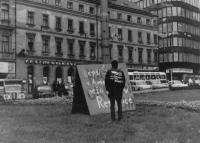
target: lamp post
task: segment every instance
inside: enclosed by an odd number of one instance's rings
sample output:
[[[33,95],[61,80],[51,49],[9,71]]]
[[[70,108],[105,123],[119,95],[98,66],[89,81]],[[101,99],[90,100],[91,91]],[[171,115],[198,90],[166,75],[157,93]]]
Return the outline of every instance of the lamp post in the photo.
[[[101,21],[101,44],[103,52],[102,58],[103,64],[105,64],[110,63],[110,59],[109,46],[109,33],[108,18],[108,0],[101,0],[101,13],[100,17]]]

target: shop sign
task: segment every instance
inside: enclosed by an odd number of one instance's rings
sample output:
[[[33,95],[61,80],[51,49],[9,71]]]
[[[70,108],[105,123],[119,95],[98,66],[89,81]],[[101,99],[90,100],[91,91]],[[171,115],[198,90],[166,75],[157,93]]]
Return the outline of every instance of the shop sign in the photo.
[[[8,62],[0,62],[0,73],[8,73]]]
[[[28,64],[37,64],[48,65],[52,65],[67,66],[76,66],[76,63],[65,62],[53,61],[38,60],[25,60],[25,63]]]
[[[166,73],[171,73],[169,72],[170,70],[174,73],[193,73],[193,69],[177,68],[172,68],[174,69],[166,69]]]

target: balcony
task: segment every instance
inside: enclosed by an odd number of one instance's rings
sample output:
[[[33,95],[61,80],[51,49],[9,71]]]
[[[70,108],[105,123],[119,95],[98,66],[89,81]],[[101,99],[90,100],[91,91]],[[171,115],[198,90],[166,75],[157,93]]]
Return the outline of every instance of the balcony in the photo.
[[[2,53],[1,51],[0,56],[0,58],[3,59],[15,59],[15,54],[13,53]]]
[[[68,54],[68,58],[73,59],[74,59],[75,55],[73,54]]]

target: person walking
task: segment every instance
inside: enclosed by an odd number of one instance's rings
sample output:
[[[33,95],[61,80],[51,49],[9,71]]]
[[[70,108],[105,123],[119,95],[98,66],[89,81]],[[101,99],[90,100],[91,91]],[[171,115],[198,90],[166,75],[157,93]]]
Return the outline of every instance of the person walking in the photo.
[[[53,83],[52,87],[53,86],[54,97],[55,95],[56,97],[56,90],[57,86],[56,79]]]
[[[122,115],[122,100],[123,90],[125,86],[125,78],[124,74],[122,70],[118,69],[118,61],[114,60],[113,60],[111,64],[112,64],[112,68],[106,72],[105,81],[105,85],[106,89],[109,93],[108,94],[108,98],[110,99],[111,107],[110,106],[111,112],[111,120],[114,121],[115,121],[115,101],[117,102],[118,108],[118,121],[122,120],[123,116]]]

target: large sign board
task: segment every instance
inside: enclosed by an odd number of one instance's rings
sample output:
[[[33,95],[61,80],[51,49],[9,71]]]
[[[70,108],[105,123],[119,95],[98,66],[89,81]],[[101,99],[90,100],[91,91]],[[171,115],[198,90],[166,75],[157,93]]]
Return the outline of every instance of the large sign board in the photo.
[[[77,65],[77,73],[76,75],[74,99],[73,103],[72,112],[79,112],[75,110],[76,106],[80,106],[81,107],[77,110],[83,110],[80,108],[87,108],[84,106],[87,106],[89,114],[91,115],[105,113],[110,113],[110,102],[108,98],[107,92],[105,88],[105,77],[107,70],[111,68],[111,64],[97,64],[93,65]],[[120,63],[118,67],[120,69],[124,72],[126,80],[126,82],[125,87],[123,91],[122,108],[123,111],[131,110],[135,110],[135,102],[134,98],[129,79],[128,74],[126,70],[127,69],[126,64]],[[78,81],[78,78],[80,78],[80,81]],[[117,110],[117,104],[116,106],[116,112]],[[77,84],[80,82],[81,85]],[[83,92],[82,96],[81,92]]]

